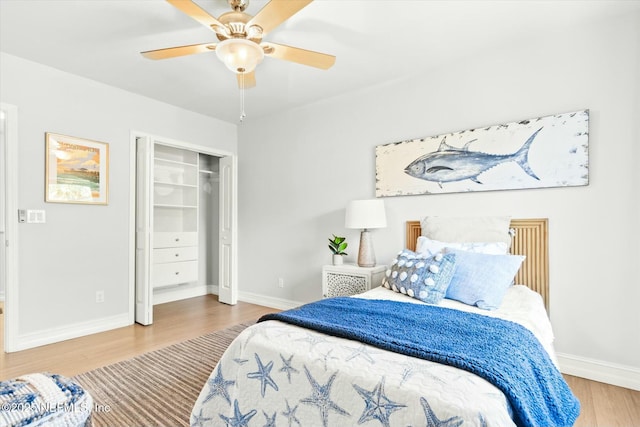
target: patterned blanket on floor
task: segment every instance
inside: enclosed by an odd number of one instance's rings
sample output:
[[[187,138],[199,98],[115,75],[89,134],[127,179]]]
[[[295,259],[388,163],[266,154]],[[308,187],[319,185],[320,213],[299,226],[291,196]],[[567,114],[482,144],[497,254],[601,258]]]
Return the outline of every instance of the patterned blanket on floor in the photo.
[[[69,379],[59,375],[44,373],[34,373],[10,380],[0,382],[0,427],[11,426],[25,426],[36,427],[40,426],[61,427],[90,426],[93,401],[90,395],[79,385]]]

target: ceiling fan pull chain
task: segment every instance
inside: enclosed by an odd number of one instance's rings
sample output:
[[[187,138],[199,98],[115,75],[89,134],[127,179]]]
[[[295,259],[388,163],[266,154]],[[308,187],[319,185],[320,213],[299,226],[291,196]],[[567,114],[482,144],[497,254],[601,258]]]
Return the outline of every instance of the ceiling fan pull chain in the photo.
[[[241,109],[240,116],[240,122],[241,124],[246,116],[245,109],[245,73],[241,73],[240,104]]]

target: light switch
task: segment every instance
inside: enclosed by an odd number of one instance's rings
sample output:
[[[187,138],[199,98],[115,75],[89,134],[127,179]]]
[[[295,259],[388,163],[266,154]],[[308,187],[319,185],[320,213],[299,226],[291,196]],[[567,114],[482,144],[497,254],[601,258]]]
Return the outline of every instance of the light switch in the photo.
[[[46,222],[46,218],[45,211],[43,210],[27,210],[27,223],[44,223]]]

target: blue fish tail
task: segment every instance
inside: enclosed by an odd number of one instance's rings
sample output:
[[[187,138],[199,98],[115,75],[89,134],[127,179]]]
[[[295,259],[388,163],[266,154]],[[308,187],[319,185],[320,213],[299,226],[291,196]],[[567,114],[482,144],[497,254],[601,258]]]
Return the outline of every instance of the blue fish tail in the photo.
[[[523,145],[514,155],[514,159],[521,168],[530,176],[540,181],[540,179],[531,168],[528,162],[528,158],[529,152],[530,147],[535,138],[542,128],[542,127],[533,133]]]

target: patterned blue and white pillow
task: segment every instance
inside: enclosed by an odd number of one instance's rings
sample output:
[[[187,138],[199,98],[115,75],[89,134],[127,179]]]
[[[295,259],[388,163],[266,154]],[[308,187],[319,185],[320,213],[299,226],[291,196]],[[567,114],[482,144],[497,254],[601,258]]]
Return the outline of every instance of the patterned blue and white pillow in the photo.
[[[402,293],[427,303],[436,304],[444,298],[447,289],[455,271],[456,254],[437,254],[431,257],[415,253],[409,250],[403,250],[398,255],[388,270],[383,281],[383,286],[396,292]]]

